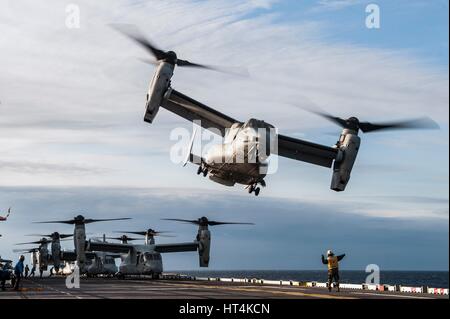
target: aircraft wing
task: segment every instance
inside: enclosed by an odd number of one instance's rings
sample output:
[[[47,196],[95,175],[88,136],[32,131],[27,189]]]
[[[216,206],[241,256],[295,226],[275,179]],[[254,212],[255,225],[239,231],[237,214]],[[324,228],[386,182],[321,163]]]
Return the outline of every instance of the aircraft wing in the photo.
[[[302,161],[317,165],[326,167],[331,168],[334,160],[337,158],[338,150],[334,148],[317,144],[286,136],[280,135],[278,137],[278,155],[296,160]]]
[[[162,106],[168,110],[190,121],[201,120],[201,126],[206,129],[212,129],[219,130],[222,136],[225,136],[226,129],[231,127],[234,123],[242,123],[234,119],[207,106],[175,90],[171,89],[169,94]],[[325,167],[332,167],[333,162],[337,156],[338,150],[333,148],[293,138],[286,136],[278,135],[278,155],[289,158],[306,162]],[[191,157],[190,161],[195,163],[201,160],[199,158],[195,159]]]
[[[240,122],[203,104],[177,91],[172,89],[168,97],[162,105],[166,109],[190,121],[201,121],[201,126],[206,129],[215,129],[216,133],[218,129],[223,137],[225,133],[226,128],[230,128],[234,124]]]
[[[154,250],[157,252],[162,253],[185,252],[192,251],[197,251],[198,247],[198,243],[196,242],[192,242],[190,243],[167,244],[159,244],[154,246]]]
[[[114,253],[127,253],[131,250],[134,249],[133,245],[127,244],[115,243],[111,243],[97,242],[89,241],[86,249],[90,251],[98,251]]]
[[[66,261],[76,261],[77,257],[77,254],[74,252],[66,251],[62,251],[61,254],[61,260]],[[96,256],[96,254],[92,252],[86,252],[85,254],[87,259],[94,259]]]

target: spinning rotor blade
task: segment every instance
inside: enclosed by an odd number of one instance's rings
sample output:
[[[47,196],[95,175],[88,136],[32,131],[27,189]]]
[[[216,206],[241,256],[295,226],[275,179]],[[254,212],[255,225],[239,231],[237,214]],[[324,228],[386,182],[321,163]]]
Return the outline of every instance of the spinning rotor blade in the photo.
[[[206,65],[192,62],[178,58],[175,52],[171,51],[164,51],[157,47],[150,41],[145,37],[141,33],[136,26],[132,25],[120,24],[110,24],[113,28],[125,36],[137,43],[149,52],[155,58],[157,62],[151,61],[146,60],[148,59],[141,59],[142,62],[159,65],[158,61],[164,61],[177,66],[182,67],[198,68],[208,70],[236,75],[241,76],[248,76],[248,71],[238,70],[238,68],[229,69],[222,67]]]
[[[125,36],[129,38],[143,47],[150,53],[154,56],[157,61],[162,60],[166,57],[166,53],[155,46],[141,34],[138,30],[134,25],[118,24],[111,24],[112,27],[121,33]]]
[[[113,233],[125,233],[138,235],[143,236],[149,235],[151,236],[168,237],[174,237],[176,236],[168,235],[163,235],[166,233],[170,233],[167,231],[150,231],[146,230],[148,231],[116,231]]]
[[[39,248],[32,248],[30,249],[13,249],[12,251],[15,253],[25,253],[30,252],[28,253],[37,252],[39,251]]]
[[[28,234],[24,236],[32,236],[45,237],[52,238],[56,235],[54,234]],[[62,239],[66,238],[71,237],[74,235],[72,234],[59,234],[59,238]]]
[[[364,133],[368,133],[383,130],[414,129],[440,129],[439,125],[431,119],[427,117],[422,118],[404,121],[384,123],[380,123],[374,124],[367,122],[360,122],[360,128]]]
[[[324,112],[312,111],[314,110],[307,109],[308,111],[324,118],[329,120],[329,121],[333,122],[339,126],[345,128],[347,124],[347,121],[338,117],[336,117]]]
[[[198,225],[207,225],[211,226],[224,225],[254,225],[254,223],[233,222],[225,222],[211,221],[206,218],[207,217],[203,217],[197,220],[174,219],[164,219],[162,220],[176,221],[190,223]]]
[[[139,235],[145,236],[146,234],[145,230],[144,232],[136,231],[114,231],[114,233],[125,233]]]
[[[222,225],[255,225],[254,223],[250,223],[236,222],[221,222],[213,221],[209,221],[209,225],[211,226]]]
[[[46,241],[41,240],[37,241],[29,242],[22,243],[18,243],[14,245],[20,245],[35,244],[39,244],[50,243],[50,241]]]
[[[140,239],[126,236],[122,236],[120,237],[106,237],[106,239],[118,240],[123,241],[121,240],[132,241],[138,240]]]
[[[86,219],[85,222],[86,224],[90,223],[99,222],[111,221],[124,220],[130,220],[133,218],[114,218],[110,219]]]
[[[338,125],[343,128],[350,129],[358,131],[360,130],[364,133],[368,133],[372,132],[392,130],[396,130],[431,129],[439,129],[439,125],[429,117],[424,117],[416,119],[402,121],[381,123],[361,122],[357,117],[351,117],[347,119],[339,118],[322,111],[318,111],[307,109],[306,110],[324,118]]]
[[[199,221],[197,220],[192,220],[176,219],[161,219],[163,220],[176,221],[190,223],[195,224],[199,224]]]
[[[80,215],[71,220],[55,221],[33,222],[36,223],[42,223],[40,224],[49,223],[54,223],[73,224],[87,224],[97,222],[111,221],[124,220],[129,220],[132,218],[121,218],[101,219],[86,219],[82,216]]]
[[[71,224],[75,224],[75,220],[65,220],[61,221],[52,221],[36,222],[32,222],[36,224],[41,224],[41,223],[43,224],[54,223]]]
[[[228,67],[209,65],[200,64],[194,63],[184,60],[178,59],[177,62],[177,66],[182,67],[191,67],[203,69],[227,74],[240,77],[250,77],[250,74],[247,68],[243,67]]]

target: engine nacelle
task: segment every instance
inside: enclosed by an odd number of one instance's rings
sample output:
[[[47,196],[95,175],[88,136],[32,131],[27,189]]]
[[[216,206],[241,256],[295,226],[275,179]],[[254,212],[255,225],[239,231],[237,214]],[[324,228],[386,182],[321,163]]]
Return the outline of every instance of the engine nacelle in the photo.
[[[331,185],[331,189],[338,192],[344,191],[350,179],[352,169],[354,165],[360,147],[361,139],[354,130],[344,129],[341,135],[340,140],[338,144],[339,152],[338,157],[334,164],[332,180]]]
[[[158,67],[150,84],[149,89],[147,95],[146,112],[144,118],[145,122],[152,123],[158,112],[163,100],[165,94],[170,85],[170,82],[173,75],[174,69],[174,65],[166,62],[162,62]]]
[[[199,244],[198,250],[199,256],[199,263],[200,267],[207,267],[209,266],[210,254],[211,234],[209,230],[207,229],[200,229],[197,236],[197,240]]]
[[[54,267],[57,272],[61,264],[61,248],[59,240],[55,241],[53,241],[51,245],[52,258]]]
[[[32,262],[32,267],[36,267],[37,266],[39,262],[38,261],[38,252],[34,251],[32,252],[31,253],[30,259]]]
[[[40,247],[38,257],[37,255],[39,267],[42,270],[47,270],[48,266],[48,260],[49,256],[48,253],[48,249],[47,245],[43,245],[45,246]]]
[[[85,253],[87,244],[86,241],[86,235],[85,228],[84,224],[82,225],[75,225],[74,234],[74,246],[76,254],[76,258],[77,264],[81,272],[85,272],[86,255]]]

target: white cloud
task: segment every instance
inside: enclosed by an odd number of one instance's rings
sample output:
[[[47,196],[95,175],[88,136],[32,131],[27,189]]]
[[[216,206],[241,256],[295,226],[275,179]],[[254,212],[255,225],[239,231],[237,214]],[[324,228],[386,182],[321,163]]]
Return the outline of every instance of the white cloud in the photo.
[[[361,0],[319,0],[317,4],[317,5],[316,9],[321,10],[322,9],[331,10],[338,10],[342,9],[356,5],[363,3],[363,1]]]
[[[309,133],[327,123],[292,106],[316,104],[335,114],[343,116],[356,115],[369,120],[400,118],[428,114],[447,126],[448,120],[448,71],[427,65],[408,52],[367,48],[362,46],[331,42],[321,37],[322,24],[313,21],[290,23],[274,22],[277,16],[270,11],[259,10],[269,8],[274,1],[246,1],[232,0],[194,1],[182,0],[160,1],[109,1],[107,8],[103,2],[77,1],[81,11],[81,29],[68,30],[65,26],[65,2],[53,0],[47,2],[2,0],[0,15],[2,32],[0,58],[0,138],[3,161],[22,163],[26,161],[40,162],[105,170],[111,174],[95,174],[81,178],[63,170],[34,175],[15,172],[2,173],[1,185],[97,185],[187,187],[194,186],[231,193],[239,192],[196,178],[192,168],[183,170],[168,161],[169,131],[176,125],[190,128],[190,124],[162,110],[152,126],[143,122],[144,98],[154,68],[141,63],[135,57],[147,57],[146,52],[107,26],[111,23],[133,23],[162,48],[175,49],[182,58],[212,64],[249,67],[251,79],[235,78],[217,73],[177,68],[172,84],[176,89],[239,119],[257,117],[277,125],[283,131],[304,134],[313,140],[321,138]],[[330,172],[283,160],[283,170],[278,177],[270,177],[267,195],[298,197],[300,188],[305,197],[319,191],[329,198],[338,199],[328,189]],[[349,197],[363,189],[369,194],[372,190],[366,180],[360,179],[356,168]],[[427,133],[394,135],[399,144]],[[376,145],[367,138],[362,153],[373,148],[382,152],[385,145]],[[433,137],[448,147],[448,133],[447,129]],[[390,157],[379,157],[379,165],[390,165]],[[420,157],[422,152],[419,148],[410,158]],[[432,189],[427,185],[418,183],[418,189]],[[302,177],[294,180],[293,175]]]

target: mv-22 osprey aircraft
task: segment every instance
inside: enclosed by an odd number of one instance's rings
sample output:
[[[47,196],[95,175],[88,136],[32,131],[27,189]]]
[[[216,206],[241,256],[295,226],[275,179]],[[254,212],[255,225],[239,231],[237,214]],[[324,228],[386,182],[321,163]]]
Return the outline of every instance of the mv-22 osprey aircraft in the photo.
[[[74,230],[73,234],[61,235],[57,233],[53,233],[52,235],[45,235],[52,239],[51,255],[40,258],[45,268],[48,265],[49,261],[53,263],[57,272],[62,263],[63,262],[76,262],[77,266],[79,267],[80,273],[91,274],[98,274],[99,272],[98,264],[100,259],[108,262],[114,257],[107,254],[98,254],[95,252],[86,250],[86,230],[85,225],[91,223],[124,220],[128,220],[132,218],[90,219],[88,219],[81,215],[80,215],[68,220],[35,222],[38,223],[60,223],[74,225]],[[60,238],[73,237],[74,245],[74,251],[61,251]],[[39,243],[39,255],[48,255],[48,243],[51,242],[44,237],[41,241],[26,243],[20,243],[22,244]],[[109,268],[107,267],[107,273]],[[107,263],[105,262],[104,267]]]
[[[39,244],[38,247],[14,250],[14,252],[24,252],[31,253],[31,260],[34,267],[38,266],[40,274],[47,270],[49,265],[53,265],[54,274],[60,273],[60,269],[64,273],[71,273],[73,269],[72,264],[77,261],[77,255],[76,251],[68,251],[62,250],[60,241],[75,235],[72,234],[61,234],[58,232],[54,232],[50,234],[33,234],[28,236],[38,236],[43,237],[39,240],[30,242],[16,244],[16,245]],[[103,252],[85,252],[85,272],[87,276],[106,275],[114,275],[117,271],[114,259],[120,257],[116,255]],[[50,251],[48,246],[50,243]]]
[[[154,278],[159,278],[163,271],[163,266],[161,254],[168,253],[198,251],[199,257],[199,267],[208,267],[210,259],[211,237],[209,226],[226,225],[254,225],[250,223],[222,222],[208,220],[206,217],[202,217],[197,220],[171,219],[164,219],[168,220],[192,223],[198,225],[198,232],[195,241],[186,243],[156,244],[154,237],[159,236],[163,233],[150,229],[143,231],[123,231],[119,232],[145,236],[145,240],[144,244],[130,244],[129,241],[138,240],[135,238],[131,238],[125,235],[111,239],[121,240],[121,243],[106,243],[89,241],[87,245],[87,249],[93,251],[101,251],[122,254],[122,261],[119,267],[118,277],[123,278],[127,276],[140,275],[150,275]]]
[[[103,251],[109,255],[116,254],[121,254],[122,262],[119,268],[119,276],[148,274],[155,276],[159,276],[162,271],[162,264],[161,253],[168,253],[192,251],[198,251],[200,260],[200,267],[207,267],[209,263],[209,257],[211,236],[207,226],[231,224],[250,224],[248,223],[235,223],[210,221],[205,217],[195,221],[186,221],[200,225],[196,241],[185,243],[161,244],[155,244],[154,237],[160,234],[150,229],[145,232],[132,232],[146,236],[145,245],[134,245],[128,244],[126,237],[122,237],[123,243],[118,244],[95,240],[86,240],[86,232],[85,225],[94,222],[121,220],[126,220],[131,218],[97,219],[86,219],[83,215],[79,215],[74,218],[69,220],[37,222],[40,223],[61,223],[74,225],[74,242],[75,250],[71,252],[56,250],[61,247],[57,245],[53,253],[58,260],[71,261],[75,261],[81,273],[89,274],[89,264],[86,259],[94,259],[96,255]],[[48,253],[47,246],[43,249],[38,249]],[[48,244],[48,241],[44,237],[43,244]],[[53,264],[58,263],[54,258],[52,260]],[[50,260],[47,256],[41,260]]]
[[[266,186],[265,178],[267,174],[267,159],[273,154],[333,169],[331,189],[338,192],[345,190],[360,147],[361,139],[357,134],[396,129],[437,128],[437,124],[427,118],[401,122],[382,123],[376,124],[361,121],[355,117],[343,119],[324,113],[314,112],[332,121],[343,128],[338,142],[332,147],[317,144],[279,134],[274,131],[274,126],[262,120],[252,119],[242,122],[213,109],[171,88],[171,80],[176,66],[206,69],[220,71],[225,71],[219,68],[190,62],[179,58],[174,51],[163,51],[155,46],[136,31],[132,32],[120,26],[114,27],[144,47],[157,60],[151,64],[156,64],[157,68],[149,87],[147,95],[145,121],[149,123],[153,122],[161,106],[162,107],[186,119],[198,123],[202,127],[224,137],[223,144],[211,147],[204,157],[191,154],[194,138],[192,139],[187,160],[199,165],[198,174],[208,175],[215,182],[228,186],[233,186],[237,183],[245,185],[249,192],[258,196],[260,192],[258,185]]]
[[[63,264],[65,260],[62,254],[60,241],[73,236],[72,234],[61,234],[58,232],[53,232],[53,233],[44,235],[40,234],[33,234],[28,236],[41,236],[42,238],[36,241],[15,244],[20,245],[37,244],[40,246],[33,248],[31,248],[14,250],[14,252],[26,252],[31,253],[31,259],[33,267],[37,266],[42,277],[42,273],[47,270],[49,265],[52,264],[56,273],[57,273]],[[50,243],[50,252],[48,246]]]

